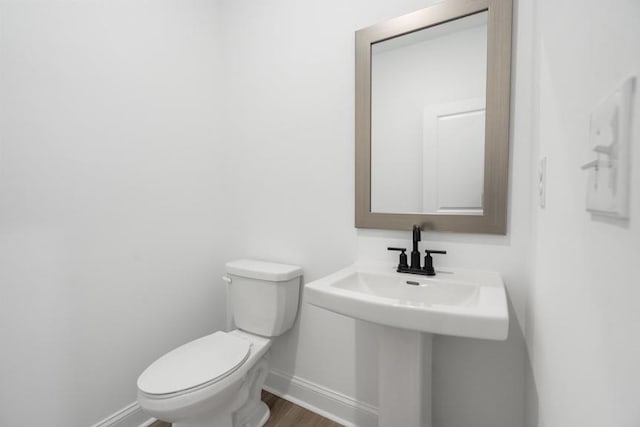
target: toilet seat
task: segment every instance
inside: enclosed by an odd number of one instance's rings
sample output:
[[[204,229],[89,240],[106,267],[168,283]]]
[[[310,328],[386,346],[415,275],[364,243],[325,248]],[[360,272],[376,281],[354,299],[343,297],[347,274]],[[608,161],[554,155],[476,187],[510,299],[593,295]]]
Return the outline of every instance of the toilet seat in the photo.
[[[190,342],[171,351],[154,362],[138,378],[138,389],[145,394],[158,397],[170,397],[207,387],[227,377],[243,365],[249,357],[251,345],[250,341],[219,331],[212,334]]]

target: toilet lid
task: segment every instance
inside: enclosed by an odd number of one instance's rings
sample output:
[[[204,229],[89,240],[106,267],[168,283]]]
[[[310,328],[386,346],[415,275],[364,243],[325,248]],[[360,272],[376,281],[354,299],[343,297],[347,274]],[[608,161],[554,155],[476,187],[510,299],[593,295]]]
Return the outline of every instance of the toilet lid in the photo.
[[[183,391],[194,388],[206,383],[218,381],[230,374],[245,362],[249,356],[250,342],[220,331],[185,344],[173,350],[152,363],[140,376],[137,383],[139,390],[149,394],[169,394]]]

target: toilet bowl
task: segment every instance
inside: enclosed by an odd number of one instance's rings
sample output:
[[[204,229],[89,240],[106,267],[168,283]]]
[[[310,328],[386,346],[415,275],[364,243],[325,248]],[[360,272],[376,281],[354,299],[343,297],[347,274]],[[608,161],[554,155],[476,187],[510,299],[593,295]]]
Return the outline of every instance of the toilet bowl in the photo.
[[[271,345],[271,337],[280,335],[292,327],[297,311],[301,271],[300,267],[252,260],[240,260],[227,263],[229,290],[229,307],[232,312],[237,329],[230,332],[219,331],[180,346],[153,362],[138,378],[138,401],[143,410],[156,418],[173,423],[173,427],[262,427],[269,417],[269,409],[261,400],[261,391],[268,372],[268,365],[264,356]]]
[[[252,395],[260,404],[260,394],[268,369],[264,356],[271,344],[271,340],[235,330],[229,333],[218,332],[183,345],[162,357],[148,367],[138,379],[138,401],[142,408],[157,418],[174,423],[175,427],[187,426],[191,427],[262,426],[268,418],[268,408],[254,408],[260,414],[241,421],[242,416],[235,416],[238,422],[234,423],[234,416]],[[206,369],[206,364],[213,366],[217,364],[218,370]],[[179,381],[180,374],[189,378],[185,380]],[[184,373],[186,367],[190,372]]]

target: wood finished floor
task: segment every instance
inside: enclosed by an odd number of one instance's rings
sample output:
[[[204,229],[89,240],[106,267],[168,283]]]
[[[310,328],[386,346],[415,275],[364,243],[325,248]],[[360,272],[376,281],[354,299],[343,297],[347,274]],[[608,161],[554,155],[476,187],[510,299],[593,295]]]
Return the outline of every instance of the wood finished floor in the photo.
[[[281,398],[265,391],[262,391],[262,399],[267,405],[271,411],[271,415],[264,427],[341,427],[341,425],[336,423],[310,411]],[[157,421],[149,427],[171,427],[171,424],[161,421]]]

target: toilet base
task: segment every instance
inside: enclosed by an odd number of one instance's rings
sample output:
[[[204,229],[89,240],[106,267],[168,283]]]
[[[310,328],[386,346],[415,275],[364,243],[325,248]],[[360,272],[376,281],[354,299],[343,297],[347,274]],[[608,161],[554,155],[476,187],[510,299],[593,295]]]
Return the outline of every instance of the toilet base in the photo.
[[[249,395],[245,404],[235,413],[233,427],[262,427],[266,422],[270,415],[269,407],[261,400],[262,388],[268,373],[268,362],[263,358],[256,366],[248,376],[246,383],[249,389]]]
[[[227,419],[222,419],[202,421],[196,421],[174,422],[171,427],[233,427],[232,421],[230,417],[225,418]]]
[[[270,411],[268,407],[264,402],[260,401],[249,419],[248,419],[243,423],[238,425],[237,427],[263,427],[266,423],[270,416]]]
[[[254,410],[248,418],[244,420],[234,422],[232,417],[228,416],[204,420],[194,420],[175,422],[171,425],[174,427],[264,427],[270,416],[270,411],[268,407],[264,402],[260,401],[254,408]]]
[[[264,406],[262,416],[258,421],[258,424],[255,424],[259,427],[263,427],[266,423],[270,417],[270,411],[266,404],[263,402],[260,403]]]

